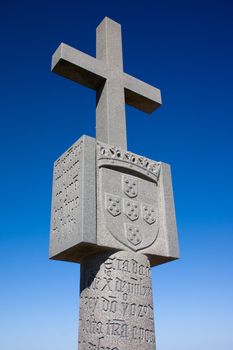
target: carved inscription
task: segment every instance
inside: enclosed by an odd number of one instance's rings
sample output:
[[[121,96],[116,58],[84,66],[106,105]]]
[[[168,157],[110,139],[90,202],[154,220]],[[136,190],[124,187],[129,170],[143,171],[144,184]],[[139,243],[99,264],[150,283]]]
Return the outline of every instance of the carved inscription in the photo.
[[[81,276],[82,282],[81,287],[80,310],[79,337],[79,349],[85,350],[89,349],[128,350],[139,348],[150,350],[155,350],[154,319],[152,296],[151,271],[149,262],[146,256],[135,253],[121,251],[116,253],[89,257],[81,264]]]
[[[74,234],[78,221],[78,215],[80,195],[79,191],[80,179],[80,155],[82,148],[82,141],[81,141],[72,147],[61,157],[56,161],[54,167],[53,190],[52,218],[51,229],[51,238],[61,244],[70,240]]]

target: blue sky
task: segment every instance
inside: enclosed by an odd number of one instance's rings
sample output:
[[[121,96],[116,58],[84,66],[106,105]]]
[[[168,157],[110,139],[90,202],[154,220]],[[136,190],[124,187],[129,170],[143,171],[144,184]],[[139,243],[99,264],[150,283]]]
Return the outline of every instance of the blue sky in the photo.
[[[153,278],[156,330],[158,350],[229,350],[233,348],[233,264],[232,260],[233,232],[232,206],[233,188],[232,140],[233,120],[232,94],[233,66],[232,22],[233,8],[231,1],[78,1],[12,1],[4,2],[1,8],[1,106],[1,200],[0,204],[1,222],[0,235],[1,239],[0,270],[1,289],[0,308],[0,350],[49,350],[76,349],[79,278],[79,265],[48,260],[49,228],[53,161],[83,134],[95,136],[95,96],[94,92],[49,72],[52,53],[62,41],[91,55],[95,56],[95,28],[104,17],[108,16],[122,24],[125,71],[161,89],[164,105],[150,117],[127,106],[128,147],[131,151],[171,164],[180,246],[181,260],[153,268]]]

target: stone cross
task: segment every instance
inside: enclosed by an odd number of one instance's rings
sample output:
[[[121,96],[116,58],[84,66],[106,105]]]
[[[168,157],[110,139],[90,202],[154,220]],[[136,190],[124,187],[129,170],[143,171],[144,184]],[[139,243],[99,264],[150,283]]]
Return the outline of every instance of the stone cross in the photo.
[[[56,160],[54,165],[50,243],[50,259],[81,263],[79,330],[79,350],[129,350],[134,349],[155,350],[154,317],[152,294],[151,267],[173,260],[178,258],[178,244],[170,168],[168,164],[155,161],[128,151],[126,146],[125,103],[149,113],[161,104],[160,91],[153,87],[123,72],[121,36],[121,28],[119,24],[105,17],[97,29],[97,57],[94,58],[64,44],[60,45],[52,57],[52,71],[95,90],[97,94],[96,119],[96,139],[84,135]]]
[[[117,23],[106,17],[97,28],[96,35],[96,59],[80,51],[62,43],[55,52],[52,59],[52,71],[92,89],[96,90],[96,138],[100,141],[127,149],[125,118],[125,103],[145,112],[150,113],[160,106],[161,102],[160,91],[154,87],[147,84],[123,72],[122,42],[121,35],[121,26]]]

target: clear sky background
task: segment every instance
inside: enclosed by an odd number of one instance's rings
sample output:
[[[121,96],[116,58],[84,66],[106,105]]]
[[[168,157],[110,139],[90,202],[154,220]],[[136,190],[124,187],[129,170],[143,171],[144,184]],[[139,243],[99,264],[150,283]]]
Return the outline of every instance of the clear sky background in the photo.
[[[51,55],[62,41],[91,55],[95,56],[95,28],[104,17],[108,16],[122,24],[125,71],[161,89],[164,105],[150,117],[132,108],[127,108],[128,147],[131,151],[171,164],[178,226],[181,259],[153,269],[153,281],[156,330],[158,350],[233,350],[233,226],[232,211],[233,191],[232,137],[233,125],[232,89],[233,73],[233,4],[229,1],[147,1],[81,1],[77,0],[19,1],[6,1],[1,5],[0,20],[1,50],[1,126],[0,130],[1,154],[0,249],[0,350],[75,350],[77,341],[79,277],[79,265],[48,260],[49,232],[53,161],[83,134],[95,136],[95,92],[49,72]]]

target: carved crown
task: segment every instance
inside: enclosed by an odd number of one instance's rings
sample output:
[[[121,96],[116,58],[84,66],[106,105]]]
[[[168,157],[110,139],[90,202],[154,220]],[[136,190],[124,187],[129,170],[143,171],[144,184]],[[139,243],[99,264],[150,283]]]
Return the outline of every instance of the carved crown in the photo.
[[[157,182],[158,182],[160,173],[161,163],[159,162],[153,161],[145,157],[137,155],[131,152],[124,150],[120,149],[117,147],[108,145],[103,143],[97,142],[97,162],[99,167],[106,166],[114,167],[112,166],[120,167],[129,168],[137,172],[139,172]]]

